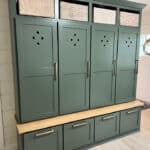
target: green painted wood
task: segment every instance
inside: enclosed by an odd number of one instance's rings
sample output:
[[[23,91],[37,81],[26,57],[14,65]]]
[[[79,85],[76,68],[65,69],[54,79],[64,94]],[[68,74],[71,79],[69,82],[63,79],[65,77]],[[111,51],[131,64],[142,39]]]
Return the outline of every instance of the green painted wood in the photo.
[[[91,95],[90,102],[91,108],[92,108],[109,105],[114,104],[115,88],[115,63],[116,59],[117,43],[117,29],[115,26],[109,25],[100,25],[96,24],[98,25],[93,25],[92,32],[92,37],[91,64]]]
[[[126,111],[121,111],[120,120],[120,134],[122,134],[130,132],[136,130],[140,128],[140,122],[141,108],[133,108],[135,109],[124,110]]]
[[[119,35],[118,50],[117,69],[116,89],[116,103],[128,102],[129,101],[135,100],[136,78],[137,75],[136,70],[137,72],[136,58],[138,47],[138,43],[137,43],[139,36],[139,30],[138,28],[126,27],[120,27],[119,30]]]
[[[87,64],[90,60],[90,27],[88,24],[84,23],[74,23],[67,21],[60,21],[59,24],[59,84],[60,106],[60,113],[62,114],[74,112],[86,109],[90,108],[89,107],[89,77],[87,77]]]
[[[110,138],[118,135],[119,133],[119,129],[120,113],[118,112],[116,113],[108,114],[103,116],[97,117],[95,119],[95,142],[99,142]]]
[[[25,122],[44,118],[56,115],[58,112],[58,80],[54,81],[54,62],[57,62],[57,26],[56,22],[48,19],[44,19],[25,17],[17,17],[16,22],[17,44],[18,65],[19,69],[19,75],[20,97],[21,119],[22,122]]]
[[[63,143],[62,138],[62,127],[60,126],[58,127],[57,127],[45,129],[38,131],[30,133],[24,135],[24,150],[63,150],[62,141]],[[55,131],[52,133],[46,134],[44,135],[43,133],[47,133],[52,131]],[[39,134],[43,134],[43,135],[38,136]]]
[[[94,132],[94,120],[92,119],[86,119],[88,120],[83,120],[64,125],[64,150],[72,150],[80,148],[88,145],[93,143],[94,137],[93,138]],[[73,126],[75,125],[76,127]],[[83,125],[84,124],[86,125]],[[80,125],[82,126],[79,126]]]
[[[110,0],[95,0],[91,1],[94,3],[98,3],[102,5],[108,5],[118,7],[132,9],[130,10],[134,9],[136,10],[140,10],[145,9],[143,8],[147,5],[144,4],[133,2],[125,0],[112,0],[114,1]]]

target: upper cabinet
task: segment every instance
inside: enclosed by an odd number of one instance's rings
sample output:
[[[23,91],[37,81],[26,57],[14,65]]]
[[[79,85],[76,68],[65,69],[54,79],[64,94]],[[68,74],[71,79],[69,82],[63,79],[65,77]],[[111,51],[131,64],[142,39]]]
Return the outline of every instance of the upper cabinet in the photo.
[[[112,25],[116,24],[116,10],[114,8],[108,7],[104,7],[104,8],[97,5],[94,5],[93,10],[93,22],[95,23],[108,24],[112,24]]]
[[[135,94],[136,88],[136,84],[137,72],[138,62],[136,57],[138,54],[139,33],[139,30],[135,28],[129,27],[120,27],[119,29],[118,48],[117,68],[116,87],[116,103],[121,103],[130,101],[135,99],[136,93]]]
[[[19,84],[19,97],[20,111],[21,113],[20,118],[22,122],[27,122],[33,120],[35,120],[57,115],[58,113],[58,79],[54,76],[56,76],[55,70],[57,69],[55,65],[57,61],[57,37],[55,33],[57,33],[57,24],[55,21],[51,21],[43,18],[42,19],[26,17],[18,17],[16,20],[17,47],[17,53],[18,59],[17,66],[18,64]]]
[[[90,69],[90,27],[88,24],[77,22],[79,23],[67,23],[64,21],[60,21],[59,24],[59,84],[60,112],[62,114],[75,112],[87,109],[89,108],[89,89]]]
[[[18,95],[16,108],[18,110],[16,116],[20,122],[26,122],[41,119],[58,115],[76,112],[118,103],[128,102],[135,99],[136,80],[137,76],[138,59],[139,39],[141,16],[141,11],[144,6],[139,4],[121,0],[50,0],[12,0],[18,3],[17,15],[12,19],[16,21],[14,25],[16,27],[15,32],[16,37],[14,36],[16,47],[16,59]]]
[[[120,13],[120,25],[126,26],[137,27],[139,26],[140,20],[139,21],[140,17],[139,13],[135,12],[129,12],[131,11],[128,12],[124,10],[121,10]]]
[[[47,17],[54,18],[55,14],[54,16],[55,13],[54,12],[55,8],[54,10],[55,4],[55,0],[19,0],[19,14],[24,15],[36,16]]]
[[[88,21],[88,4],[86,3],[80,3],[60,1],[60,18],[63,19],[73,20],[80,21]]]

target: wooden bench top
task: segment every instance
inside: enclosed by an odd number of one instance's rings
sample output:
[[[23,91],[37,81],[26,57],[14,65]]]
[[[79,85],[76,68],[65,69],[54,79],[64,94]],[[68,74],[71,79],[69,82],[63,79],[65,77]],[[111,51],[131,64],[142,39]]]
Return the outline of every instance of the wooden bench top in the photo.
[[[114,105],[100,108],[84,111],[70,114],[58,116],[56,117],[52,117],[50,118],[37,121],[29,122],[30,123],[19,124],[15,125],[17,126],[18,134],[24,134],[29,132],[38,130],[46,128],[60,125],[68,123],[85,119],[102,115],[111,113],[128,109],[137,107],[141,107],[144,106],[144,103],[137,100],[135,101],[134,101],[126,103]]]

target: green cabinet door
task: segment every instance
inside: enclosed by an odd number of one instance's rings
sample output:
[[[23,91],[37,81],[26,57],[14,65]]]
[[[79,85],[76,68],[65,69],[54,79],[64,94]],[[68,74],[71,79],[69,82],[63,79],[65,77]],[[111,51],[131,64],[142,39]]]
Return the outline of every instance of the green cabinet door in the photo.
[[[57,23],[48,19],[43,19],[28,17],[18,17],[16,20],[17,47],[19,77],[20,97],[20,104],[21,122],[25,122],[35,120],[52,116],[56,115],[58,112],[58,80],[54,80],[54,63],[57,62]]]
[[[120,117],[118,116],[120,116],[119,112],[115,113],[109,114],[103,116],[97,117],[95,119],[95,142],[97,142],[105,140],[115,136],[119,134],[119,123]]]
[[[64,150],[73,150],[78,149],[85,146],[92,144],[94,139],[94,119],[86,119],[88,120],[83,120],[71,123],[64,125]]]
[[[121,112],[120,121],[120,134],[122,134],[127,133],[132,131],[137,130],[140,128],[140,120],[141,112],[141,108],[134,108],[132,109],[126,110]]]
[[[22,150],[63,150],[63,146],[62,143],[63,145],[62,141],[63,143],[62,136],[62,127],[60,126],[57,127],[45,129],[39,131],[31,132],[33,133],[28,133],[23,136],[24,143],[23,146],[24,144],[24,149]]]
[[[117,66],[117,70],[116,89],[116,103],[118,103],[127,102],[135,99],[136,83],[137,74],[136,73],[137,66],[136,62],[138,51],[139,33],[139,29],[135,28],[127,27],[120,27],[119,32],[118,52]]]
[[[117,33],[117,28],[113,26],[109,25],[93,25],[92,32],[92,36],[91,63],[91,97],[90,99],[91,103],[91,108],[114,104],[115,84],[115,63],[116,57]]]
[[[60,112],[61,114],[70,113],[86,109],[90,108],[89,107],[89,72],[90,50],[90,27],[88,24],[84,23],[74,23],[67,21],[60,21],[59,24],[59,76],[59,81],[60,108]]]

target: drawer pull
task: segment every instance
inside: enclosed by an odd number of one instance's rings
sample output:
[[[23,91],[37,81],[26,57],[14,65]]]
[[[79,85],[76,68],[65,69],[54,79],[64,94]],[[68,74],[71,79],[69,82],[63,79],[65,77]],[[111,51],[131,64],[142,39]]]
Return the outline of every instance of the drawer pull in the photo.
[[[75,128],[88,125],[88,123],[84,122],[83,123],[79,123],[79,124],[72,125],[73,128]]]
[[[57,80],[58,76],[58,66],[57,62],[55,63],[54,64],[54,80]]]
[[[54,133],[55,131],[53,128],[52,130],[45,132],[35,134],[36,138],[37,137],[48,135]]]
[[[138,112],[138,110],[131,110],[133,111],[128,111],[127,114],[130,114]]]
[[[87,62],[87,78],[91,77],[90,76],[90,62]]]
[[[104,117],[103,120],[107,120],[115,118],[115,116],[113,114],[112,116]]]

